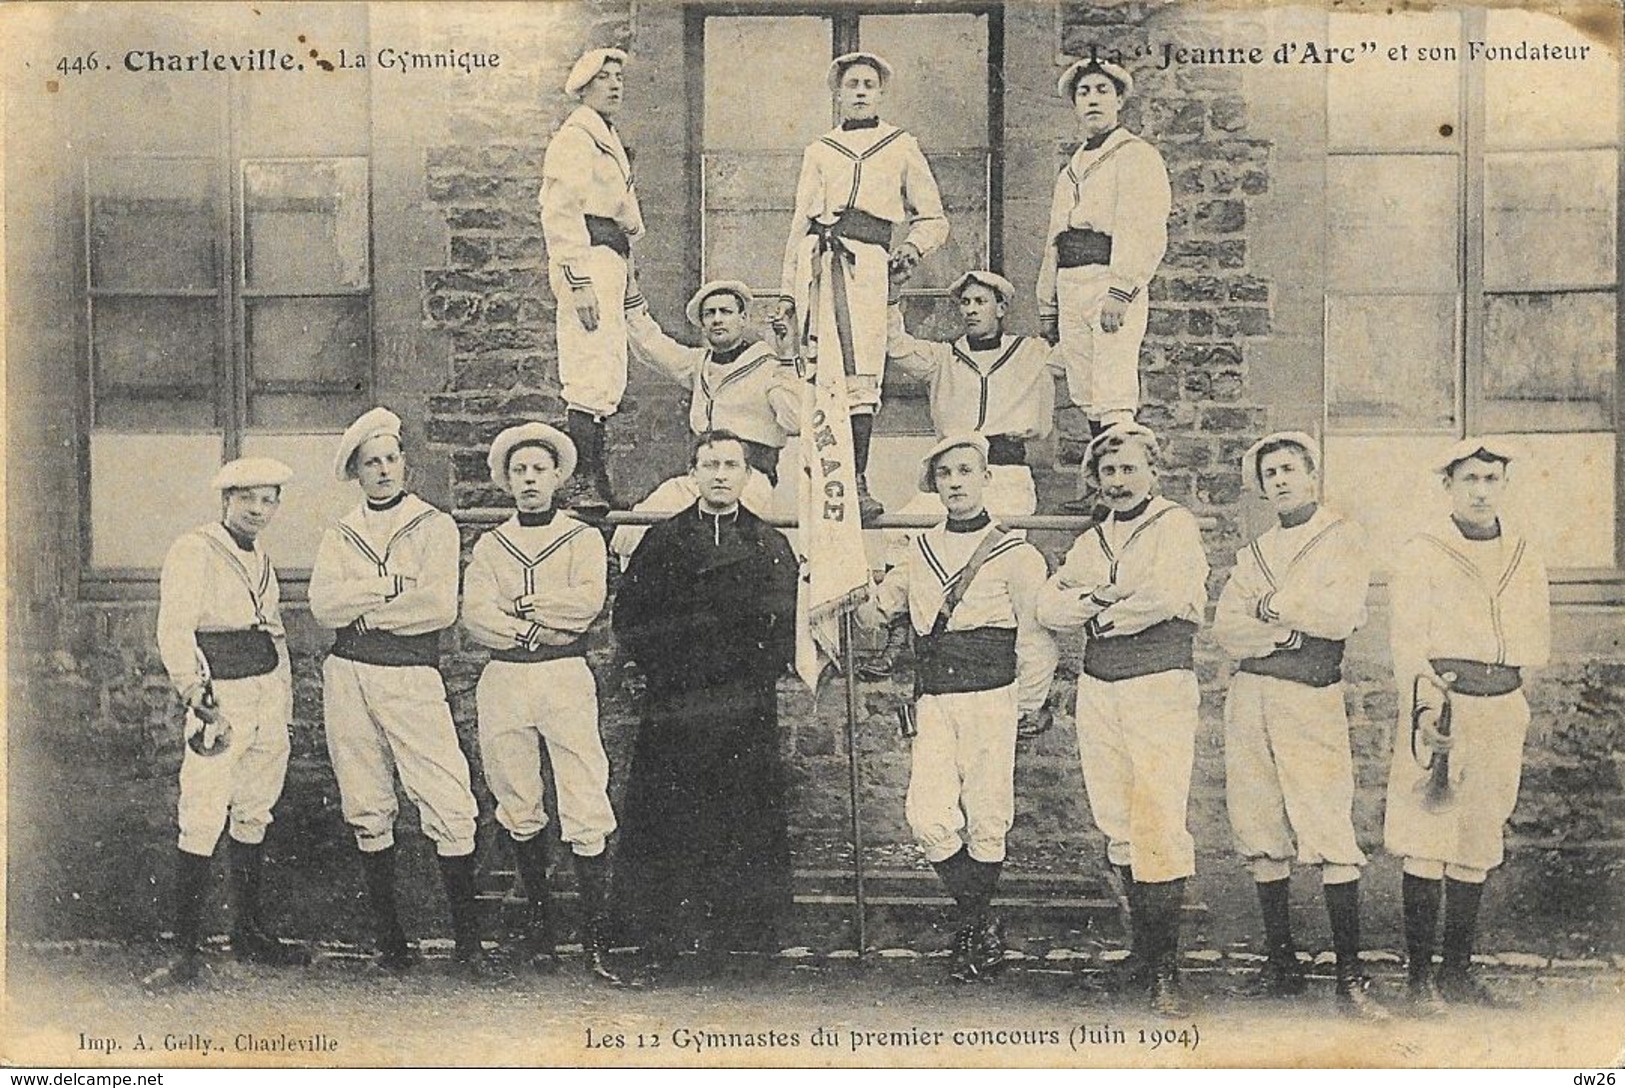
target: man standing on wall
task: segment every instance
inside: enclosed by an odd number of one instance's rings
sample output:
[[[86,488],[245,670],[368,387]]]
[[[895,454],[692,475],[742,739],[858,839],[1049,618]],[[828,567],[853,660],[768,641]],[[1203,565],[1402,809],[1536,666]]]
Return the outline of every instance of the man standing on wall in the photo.
[[[890,64],[874,53],[852,52],[833,60],[827,78],[840,113],[841,123],[804,151],[783,267],[779,320],[789,322],[798,314],[801,349],[809,358],[840,359],[847,377],[860,513],[865,522],[884,512],[869,492],[866,477],[875,414],[879,407],[886,348],[888,281],[890,271],[908,271],[947,240],[949,229],[937,183],[915,137],[879,118],[879,109],[893,74]],[[906,237],[893,248],[894,229],[906,223]]]
[[[1457,442],[1436,464],[1449,500],[1449,515],[1426,527],[1399,549],[1391,584],[1392,614],[1390,640],[1401,707],[1387,795],[1384,844],[1403,859],[1402,899],[1408,960],[1408,995],[1412,1009],[1423,1016],[1438,1013],[1445,1004],[1497,1005],[1503,1002],[1470,972],[1481,897],[1488,874],[1504,860],[1504,827],[1517,801],[1530,708],[1521,689],[1524,669],[1544,667],[1550,654],[1550,591],[1544,564],[1528,540],[1502,523],[1500,514],[1515,449],[1505,438],[1484,435]],[[1435,981],[1429,974],[1442,900],[1443,906],[1443,962]]]
[[[309,604],[316,623],[337,630],[333,647],[322,668],[326,742],[339,789],[344,818],[354,831],[372,910],[380,965],[392,970],[408,968],[418,959],[401,928],[396,906],[394,825],[398,810],[395,772],[419,810],[424,833],[434,842],[454,930],[457,966],[472,976],[484,971],[475,894],[476,804],[439,670],[440,632],[457,620],[460,538],[453,518],[406,490],[407,462],[400,442],[401,420],[381,406],[361,415],[342,436],[334,460],[335,477],[358,482],[364,501],[324,533],[310,578]]]
[[[777,952],[778,927],[792,901],[785,772],[780,754],[776,684],[794,654],[797,561],[787,539],[739,503],[749,468],[744,443],[729,431],[706,431],[694,441],[691,469],[700,493],[695,504],[649,530],[620,582],[612,616],[614,635],[647,680],[643,708],[623,808],[623,825],[616,866],[616,900],[656,974],[698,938],[717,951]]]
[[[1021,536],[992,521],[982,499],[989,483],[988,440],[969,432],[940,439],[923,460],[919,490],[933,490],[946,510],[946,521],[916,536],[902,562],[887,574],[874,596],[857,611],[858,620],[871,628],[900,618],[912,623],[918,652],[914,727],[906,813],[916,840],[958,906],[958,922],[949,977],[964,983],[993,976],[1004,966],[1003,928],[991,909],[1014,816],[1014,771],[1018,720],[1043,713],[1057,659],[1053,639],[1037,622],[1034,605],[1048,572],[1043,556]]]
[[[544,156],[540,204],[551,288],[557,301],[557,331],[560,380],[567,409],[567,427],[581,459],[565,504],[586,511],[604,512],[614,505],[605,452],[605,421],[618,410],[627,382],[627,343],[623,304],[632,261],[632,244],[645,230],[632,175],[631,157],[613,124],[622,106],[626,53],[618,49],[593,49],[582,55],[569,74],[564,89],[582,101],[554,133]]]
[[[259,907],[264,837],[283,787],[290,748],[291,678],[276,571],[257,539],[279,509],[283,488],[293,476],[286,464],[267,458],[242,458],[223,465],[211,485],[221,495],[222,520],[185,533],[170,548],[161,571],[157,638],[161,661],[186,710],[179,797],[175,887],[175,932],[178,952],[170,964],[147,979],[148,984],[193,982],[200,971],[199,936],[213,851],[228,824],[234,922],[231,950],[240,961],[276,965],[308,963],[308,953],[299,946],[285,945],[265,930]]]
[[[1139,405],[1139,355],[1148,320],[1148,286],[1165,254],[1172,197],[1167,168],[1154,146],[1119,125],[1120,110],[1133,88],[1133,78],[1120,66],[1091,58],[1074,63],[1061,75],[1056,91],[1076,109],[1082,142],[1056,180],[1037,289],[1041,326],[1047,339],[1059,343],[1072,402],[1085,410],[1092,437],[1118,422],[1132,422]],[[1065,506],[1069,512],[1088,513],[1093,502],[1083,496]]]
[[[1246,996],[1296,997],[1307,989],[1290,925],[1289,890],[1292,860],[1319,867],[1335,950],[1337,1006],[1348,1015],[1373,1021],[1388,1015],[1369,995],[1358,957],[1360,943],[1359,880],[1366,858],[1356,841],[1352,818],[1354,775],[1342,681],[1344,641],[1365,622],[1369,564],[1359,526],[1318,504],[1320,450],[1313,438],[1299,431],[1269,434],[1247,450],[1242,459],[1243,478],[1269,500],[1279,522],[1240,552],[1218,602],[1213,633],[1216,641],[1239,662],[1225,701],[1226,800],[1237,846],[1252,872],[1264,922],[1267,959],[1259,975],[1243,991]]]

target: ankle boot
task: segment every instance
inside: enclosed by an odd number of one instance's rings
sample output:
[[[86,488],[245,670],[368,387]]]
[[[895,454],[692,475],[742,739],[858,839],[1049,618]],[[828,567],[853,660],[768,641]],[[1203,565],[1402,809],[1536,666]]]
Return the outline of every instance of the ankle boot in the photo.
[[[525,945],[528,963],[534,969],[547,973],[555,971],[559,965],[550,891],[547,881],[547,865],[548,843],[541,833],[527,840],[510,839],[529,902],[529,922]]]
[[[1432,977],[1431,964],[1443,887],[1443,880],[1432,880],[1405,873],[1402,878],[1402,900],[1407,956],[1407,1001],[1413,1016],[1438,1016],[1447,1010]]]
[[[387,970],[398,971],[410,969],[420,958],[405,936],[398,917],[395,875],[395,847],[391,845],[382,851],[360,853],[373,923],[378,964]]]
[[[607,512],[612,506],[603,486],[608,479],[602,461],[603,439],[603,423],[590,413],[570,408],[566,416],[566,429],[577,451],[577,462],[575,470],[564,487],[560,505],[591,515]]]
[[[1290,925],[1290,877],[1276,880],[1255,882],[1255,889],[1259,900],[1264,928],[1267,959],[1259,974],[1248,983],[1236,988],[1233,992],[1240,996],[1266,998],[1294,997],[1303,994],[1308,987],[1303,970],[1297,959],[1297,952]]]
[[[169,963],[146,977],[143,982],[148,988],[188,984],[196,980],[201,967],[199,943],[202,911],[206,900],[211,858],[177,849],[175,875],[174,930],[176,953]]]
[[[481,939],[475,877],[477,869],[476,855],[471,853],[457,857],[438,857],[439,864],[453,929],[455,941],[454,957],[460,972],[471,977],[477,977],[485,974],[485,960]]]
[[[233,952],[238,960],[272,966],[301,966],[310,963],[308,951],[300,944],[285,944],[265,929],[260,913],[260,899],[263,864],[263,844],[247,844],[234,839],[228,839],[234,921],[232,941]]]

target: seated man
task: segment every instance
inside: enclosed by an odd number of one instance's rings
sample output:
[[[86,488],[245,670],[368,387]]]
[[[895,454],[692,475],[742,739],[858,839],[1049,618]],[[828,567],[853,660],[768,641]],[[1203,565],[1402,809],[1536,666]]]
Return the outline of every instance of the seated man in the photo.
[[[918,535],[902,563],[887,574],[874,597],[858,611],[858,621],[873,628],[898,617],[911,621],[919,646],[916,714],[906,812],[914,836],[959,907],[959,924],[952,953],[951,978],[970,982],[994,974],[1005,961],[1002,931],[990,908],[1005,855],[1005,839],[1014,819],[1014,767],[1018,719],[1043,712],[1057,659],[1054,643],[1035,619],[1035,605],[1047,572],[1043,555],[1022,538],[993,523],[982,500],[991,478],[987,463],[988,443],[981,435],[963,434],[939,440],[922,463],[921,490],[933,489],[946,510],[945,522]]]
[[[626,300],[629,343],[633,357],[692,389],[689,420],[694,435],[721,428],[739,435],[751,469],[741,501],[760,515],[770,510],[780,454],[788,435],[798,429],[799,390],[787,325],[778,348],[745,336],[752,294],[743,282],[724,280],[705,283],[690,299],[685,310],[690,323],[703,331],[705,346],[689,347],[666,335],[651,315],[641,295],[634,291]],[[634,508],[640,512],[675,513],[694,503],[700,495],[691,473],[685,472],[666,480]],[[646,531],[644,527],[622,526],[615,533],[611,547],[624,566]]]

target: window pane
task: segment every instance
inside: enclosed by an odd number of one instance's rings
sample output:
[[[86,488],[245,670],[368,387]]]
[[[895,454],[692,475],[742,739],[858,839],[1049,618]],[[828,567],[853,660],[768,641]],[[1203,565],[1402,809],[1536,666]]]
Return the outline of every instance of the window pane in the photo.
[[[1548,47],[1546,60],[1474,59],[1484,67],[1487,141],[1490,147],[1569,147],[1600,144],[1617,144],[1619,61],[1607,46],[1553,14],[1510,8],[1487,12],[1487,45],[1515,49],[1522,43]],[[1615,8],[1605,16],[1618,48],[1618,12]]]
[[[880,112],[885,119],[906,129],[921,138],[924,150],[982,148],[989,145],[987,112],[988,94],[987,16],[976,14],[947,13],[903,15],[866,15],[859,18],[860,47],[886,58],[896,70]]]
[[[1411,297],[1390,295],[1327,298],[1326,359],[1328,427],[1345,431],[1372,430],[1437,430],[1454,428],[1457,418],[1457,305],[1454,296]]]
[[[242,445],[243,455],[271,457],[286,463],[294,472],[293,482],[285,489],[278,513],[261,537],[285,583],[292,572],[310,569],[324,531],[357,504],[357,489],[353,483],[336,481],[332,469],[332,459],[339,432],[351,421],[346,419],[329,433],[312,434],[320,428],[304,424],[296,429],[306,433],[284,434],[245,434]],[[407,486],[417,487],[419,472],[408,456]]]
[[[1485,279],[1488,289],[1526,290],[1534,288],[1603,286],[1613,282],[1616,267],[1617,151],[1595,151],[1498,153],[1485,156]]]
[[[97,425],[131,427],[184,426],[208,427],[214,423],[216,387],[221,351],[218,341],[217,304],[213,299],[104,298],[95,300],[92,319],[93,397]]]
[[[1330,66],[1327,75],[1327,125],[1329,146],[1336,149],[1365,150],[1439,150],[1460,148],[1462,137],[1459,115],[1461,34],[1459,14],[1452,12],[1394,12],[1390,9],[1383,13],[1331,14],[1328,20],[1328,33],[1334,46],[1358,46],[1360,42],[1405,43],[1411,60],[1405,63],[1371,62]]]
[[[703,160],[705,199],[703,274],[706,279],[739,278],[758,291],[775,293],[779,290],[786,234],[793,211],[793,199],[800,162],[800,151],[725,151],[708,153]]]
[[[334,159],[299,161],[250,161],[243,164],[245,215],[245,284],[250,290],[266,292],[314,292],[366,288],[369,283],[368,180],[366,159]]]
[[[259,427],[342,426],[366,406],[370,388],[368,308],[365,298],[301,299],[249,300],[246,310],[249,376],[249,425]]]
[[[1457,157],[1453,156],[1331,156],[1327,165],[1328,285],[1335,291],[1417,293],[1459,289]]]
[[[705,22],[705,148],[710,149],[795,149],[796,153],[832,127],[833,105],[826,81],[827,68],[833,54],[831,19],[817,16],[708,17]],[[773,93],[762,93],[769,83]],[[794,193],[793,173],[790,194]]]
[[[173,539],[196,525],[216,520],[220,515],[219,497],[207,486],[222,462],[222,442],[218,435],[133,435],[99,432],[89,438],[91,566],[159,569]]]
[[[214,239],[218,230],[216,169],[209,161],[192,159],[95,159],[88,164],[90,282],[93,289],[129,289],[149,291],[192,291],[217,289]]]
[[[1485,362],[1483,386],[1487,412],[1496,412],[1493,429],[1561,430],[1606,428],[1611,420],[1615,369],[1615,299],[1611,292],[1586,293],[1494,295],[1486,297]]]

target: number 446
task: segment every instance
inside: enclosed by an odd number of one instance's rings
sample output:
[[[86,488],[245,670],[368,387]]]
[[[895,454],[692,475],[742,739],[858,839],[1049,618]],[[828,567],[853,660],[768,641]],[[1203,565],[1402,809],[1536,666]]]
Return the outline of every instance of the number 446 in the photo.
[[[100,65],[96,50],[87,54],[70,58],[66,56],[61,57],[55,65],[55,69],[65,76],[71,74],[81,74],[98,70]]]

